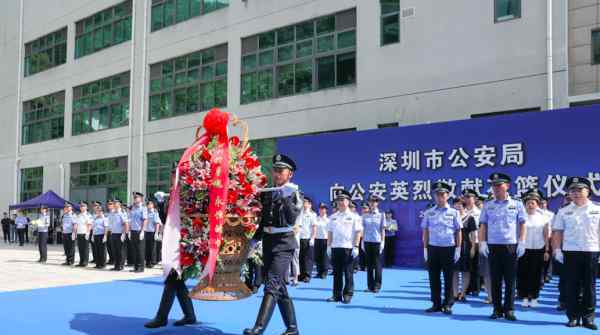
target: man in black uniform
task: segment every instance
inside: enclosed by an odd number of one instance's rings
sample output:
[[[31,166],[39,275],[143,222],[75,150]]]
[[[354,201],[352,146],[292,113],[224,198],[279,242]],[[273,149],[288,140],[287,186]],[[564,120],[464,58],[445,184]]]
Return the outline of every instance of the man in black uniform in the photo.
[[[262,207],[261,218],[258,229],[251,242],[253,248],[262,237],[264,270],[266,275],[264,295],[256,322],[253,328],[244,329],[244,335],[258,335],[263,334],[272,315],[276,303],[277,304],[287,329],[282,335],[298,335],[299,331],[297,325],[293,303],[288,294],[285,282],[285,274],[290,265],[294,250],[299,247],[294,235],[293,228],[302,206],[302,200],[298,192],[298,186],[289,182],[297,168],[292,159],[284,155],[279,154],[273,157],[273,183],[281,189],[273,192],[265,192],[261,194],[260,199]]]
[[[8,213],[4,212],[3,215],[3,217],[1,221],[2,228],[4,239],[4,243],[9,243],[10,241],[10,219],[8,215]]]

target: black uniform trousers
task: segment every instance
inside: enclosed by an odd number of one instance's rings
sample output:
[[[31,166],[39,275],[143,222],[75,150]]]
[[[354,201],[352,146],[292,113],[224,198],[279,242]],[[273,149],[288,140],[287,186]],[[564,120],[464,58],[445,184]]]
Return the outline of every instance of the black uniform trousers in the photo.
[[[303,280],[307,278],[310,279],[311,277],[313,266],[313,247],[310,246],[310,239],[300,239],[299,264],[300,268],[299,275],[299,280]]]
[[[263,283],[263,266],[254,263],[252,260],[248,259],[247,262],[248,273],[245,279],[245,283],[247,287],[251,290],[258,289]]]
[[[111,234],[109,231],[108,235],[108,239],[106,244],[105,244],[108,256],[108,260],[107,264],[114,264],[113,250],[112,245],[111,238]]]
[[[541,277],[543,272],[544,262],[544,254],[545,248],[540,249],[526,249],[525,254],[518,260],[517,283],[517,294],[519,298],[538,299],[541,286]]]
[[[264,292],[273,296],[276,300],[283,299],[289,299],[289,296],[285,282],[287,272],[290,266],[294,250],[280,250],[274,251],[264,248],[265,244],[263,241],[263,263],[266,274],[266,278]]]
[[[162,262],[162,241],[155,241],[156,250],[155,255],[155,257],[153,261],[154,264],[158,264]]]
[[[178,277],[177,273],[173,269],[165,281],[160,305],[155,319],[161,321],[168,321],[168,316],[175,298],[177,298],[185,318],[189,320],[195,320],[195,314],[192,301],[189,296],[189,292],[184,280]]]
[[[3,226],[2,228],[4,240],[5,243],[9,243],[10,241],[10,230],[9,226]]]
[[[144,232],[145,257],[145,262],[146,266],[150,267],[154,265],[155,263],[155,247],[154,232]]]
[[[133,264],[135,269],[144,270],[145,264],[144,265],[145,251],[145,245],[143,240],[140,240],[141,231],[137,231],[131,230],[131,239],[129,247],[132,249],[133,255]]]
[[[596,296],[596,283],[597,267],[599,252],[568,251],[564,251],[564,271],[560,274],[565,276],[565,290],[567,313],[567,317],[571,320],[582,318],[588,322],[593,322],[595,318]],[[581,299],[579,294],[583,292]]]
[[[75,253],[74,242],[72,239],[72,234],[70,233],[63,233],[63,246],[66,258],[66,263],[70,264],[74,264],[74,255]]]
[[[40,256],[40,261],[44,262],[47,261],[47,250],[48,232],[39,232],[38,230],[38,248]]]
[[[385,238],[384,259],[384,266],[387,267],[392,267],[394,264],[395,250],[396,236],[386,236]]]
[[[428,245],[428,259],[427,261],[430,286],[430,297],[434,307],[440,308],[443,306],[447,306],[451,307],[454,303],[453,288],[454,257],[455,247],[441,247]],[[442,305],[441,292],[441,274],[443,274],[444,280],[444,300]]]
[[[468,292],[473,294],[478,295],[481,289],[481,280],[479,268],[479,251],[478,242],[475,245],[475,255],[473,261],[472,267],[470,272],[471,276],[470,283],[468,290]]]
[[[332,248],[332,263],[334,275],[333,290],[333,297],[341,300],[343,296],[349,297],[353,296],[354,289],[353,274],[354,276],[353,267],[354,259],[352,255],[352,248]]]
[[[94,242],[94,244],[93,244],[95,252],[95,261],[97,267],[102,267],[106,265],[106,245],[103,241],[104,235],[95,235],[93,236]]]
[[[327,275],[328,269],[327,245],[327,239],[315,239],[314,253],[316,266],[317,270],[317,275],[322,276]]]
[[[79,265],[83,266],[87,266],[87,265],[89,261],[89,242],[87,239],[88,234],[77,234],[77,243],[79,255]]]
[[[18,228],[17,231],[19,241],[19,245],[22,246],[24,245],[25,241],[26,228]]]
[[[135,263],[135,254],[134,249],[132,243],[132,237],[130,238],[131,237],[127,234],[124,243],[123,242],[124,249],[123,256],[124,254],[124,259],[126,258],[127,265],[132,267]]]
[[[123,254],[123,243],[121,240],[121,233],[111,233],[110,238],[110,242],[112,245],[112,250],[114,263],[114,267],[118,269],[122,269],[124,263]]]
[[[91,249],[92,253],[92,259],[91,263],[95,263],[96,261],[96,250],[94,237],[93,232],[90,232],[89,247]]]
[[[517,265],[517,256],[516,252],[517,244],[497,245],[493,244],[489,246],[489,256],[490,272],[492,284],[492,298],[494,305],[494,311],[506,313],[514,310],[515,288]],[[502,304],[502,285],[504,282],[504,304]]]
[[[566,297],[565,293],[566,285],[566,279],[565,281],[566,275],[564,265],[552,258],[553,265],[552,266],[554,274],[558,275],[559,279],[558,287],[559,291],[559,295],[558,300],[559,304],[564,305],[562,306],[566,305]]]
[[[380,251],[381,243],[375,242],[364,242],[366,266],[367,275],[368,289],[372,291],[376,291],[380,290],[382,283],[382,257]]]

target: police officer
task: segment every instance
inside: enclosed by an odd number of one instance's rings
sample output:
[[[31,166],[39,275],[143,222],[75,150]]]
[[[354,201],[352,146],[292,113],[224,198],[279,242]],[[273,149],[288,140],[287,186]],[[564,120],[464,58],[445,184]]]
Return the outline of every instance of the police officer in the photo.
[[[349,192],[342,190],[337,194],[336,199],[338,211],[330,217],[330,221],[328,229],[328,248],[327,253],[331,260],[334,274],[333,291],[333,296],[326,300],[329,302],[342,302],[349,305],[353,296],[354,289],[353,270],[353,260],[359,256],[359,245],[363,229],[361,217],[350,210],[351,196]]]
[[[124,259],[123,258],[123,243],[126,235],[129,229],[129,226],[127,214],[121,209],[121,202],[117,198],[113,203],[113,207],[111,212],[108,216],[111,232],[110,241],[112,244],[112,248],[114,263],[113,271],[119,271],[123,270]]]
[[[319,204],[319,214],[316,220],[315,225],[316,229],[314,252],[317,271],[316,277],[323,279],[327,277],[328,268],[327,245],[327,234],[328,236],[327,228],[330,222],[329,218],[327,214],[328,206],[324,203]]]
[[[487,258],[483,258],[479,253],[479,242],[478,235],[480,210],[477,206],[479,195],[474,189],[466,189],[461,193],[461,197],[465,212],[465,216],[472,217],[475,221],[475,226],[477,230],[473,235],[474,239],[474,249],[475,253],[473,259],[470,275],[471,280],[468,291],[472,293],[476,296],[478,296],[481,288],[480,271],[481,265],[483,262],[487,262]],[[489,267],[485,266],[484,270],[488,270],[483,276],[486,283],[491,287],[491,280],[489,274]]]
[[[363,229],[364,229],[362,246],[365,253],[365,260],[366,266],[368,287],[367,292],[378,293],[381,288],[382,282],[382,255],[385,245],[385,231],[386,223],[384,214],[380,212],[378,207],[380,199],[373,195],[368,198],[368,205],[369,209],[367,213],[362,216]]]
[[[101,204],[98,204],[95,208],[95,215],[93,219],[92,230],[93,238],[94,242],[93,245],[95,257],[95,268],[100,269],[104,269],[106,266],[106,243],[108,239],[108,224],[109,226],[108,218],[104,215]]]
[[[489,178],[488,182],[492,184],[494,199],[485,203],[480,216],[479,248],[482,255],[488,257],[489,261],[492,284],[491,290],[494,310],[489,318],[496,319],[504,317],[509,321],[516,321],[514,310],[515,288],[517,265],[517,260],[525,254],[526,212],[522,202],[511,198],[508,192],[510,187],[511,179],[508,175],[501,173],[493,173]],[[504,304],[502,304],[502,285],[504,281]]]
[[[562,275],[565,281],[566,311],[568,319],[567,327],[576,327],[582,319],[583,327],[593,330],[597,330],[597,326],[594,322],[595,318],[596,296],[596,282],[597,266],[600,249],[600,206],[589,200],[591,185],[590,179],[582,177],[572,177],[567,179],[566,183],[571,200],[571,204],[559,210],[553,222],[554,235],[552,244],[555,258],[564,265]],[[580,293],[583,293],[580,301]]]
[[[88,240],[93,218],[87,211],[87,202],[83,201],[79,202],[80,208],[80,213],[77,217],[74,228],[77,234],[77,242],[79,257],[79,263],[76,267],[85,267],[88,265],[89,257],[89,242]]]
[[[461,239],[461,221],[459,212],[455,209],[449,206],[448,202],[451,188],[447,183],[441,182],[437,182],[433,184],[433,191],[435,199],[435,206],[427,210],[423,214],[423,218],[421,226],[423,230],[423,241],[426,248],[425,257],[428,264],[428,270],[431,294],[432,307],[426,310],[427,314],[440,311],[446,314],[452,314],[452,306],[454,302],[453,289],[453,276],[454,264],[459,260],[462,240]],[[443,304],[441,298],[441,285],[440,276],[443,271],[444,278],[444,299]]]
[[[129,246],[133,248],[134,258],[134,269],[130,272],[144,272],[145,264],[144,265],[145,253],[145,247],[144,243],[145,235],[145,230],[148,224],[148,211],[143,202],[144,196],[141,192],[134,192],[134,203],[131,209],[130,226],[131,233],[130,237],[131,241]]]
[[[48,207],[44,205],[40,209],[40,214],[38,218],[37,228],[38,236],[38,246],[40,257],[41,258],[37,261],[41,263],[46,263],[47,259],[47,249],[48,231],[50,224],[50,217],[48,213]]]
[[[398,225],[397,220],[394,219],[392,210],[388,210],[385,214],[386,226],[385,234],[384,253],[384,267],[392,267],[394,263],[395,246],[396,238],[396,234],[398,230]]]
[[[308,197],[304,195],[303,208],[297,220],[298,221],[300,242],[299,261],[299,275],[298,280],[308,283],[310,282],[312,272],[314,256],[313,250],[315,241],[316,229],[316,225],[315,227],[317,217],[315,212],[312,209],[312,200]]]
[[[148,199],[147,204],[147,216],[148,214],[147,224],[144,230],[145,250],[145,257],[146,267],[151,268],[154,266],[155,258],[154,251],[155,253],[155,240],[156,232],[160,230],[162,223],[159,213],[155,207],[154,201]]]
[[[173,323],[176,327],[180,326],[191,325],[197,323],[193,304],[189,296],[189,292],[184,280],[175,270],[171,270],[165,281],[160,304],[155,318],[144,325],[147,328],[158,328],[166,326],[168,322],[168,316],[175,298],[177,297],[184,316],[183,318]]]
[[[70,203],[66,202],[63,209],[62,224],[63,240],[63,244],[66,260],[63,264],[69,266],[74,264],[74,241],[76,237],[76,233],[73,228],[77,219],[76,215],[72,211],[72,206]]]
[[[261,193],[260,198],[262,209],[259,227],[250,244],[255,245],[258,240],[262,239],[264,271],[266,275],[264,295],[254,327],[243,330],[245,335],[259,335],[264,333],[272,314],[276,303],[287,328],[283,335],[295,335],[299,334],[293,303],[288,294],[285,284],[285,278],[286,270],[289,269],[293,253],[298,246],[294,236],[293,227],[302,207],[302,202],[298,190],[298,186],[290,182],[293,174],[296,170],[296,163],[290,158],[282,154],[278,154],[273,157],[273,180],[276,187],[281,187],[279,191]]]
[[[106,213],[105,211],[104,215],[107,219],[108,225],[106,228],[106,234],[107,240],[105,244],[108,255],[108,261],[105,263],[108,265],[114,265],[114,259],[113,255],[111,239],[110,240],[111,234],[111,226],[110,222],[109,217],[113,211],[114,206],[112,198],[107,201],[106,209]]]
[[[17,214],[18,214],[15,220],[18,238],[19,242],[19,246],[24,246],[26,235],[28,220],[27,218],[22,211],[18,211]]]

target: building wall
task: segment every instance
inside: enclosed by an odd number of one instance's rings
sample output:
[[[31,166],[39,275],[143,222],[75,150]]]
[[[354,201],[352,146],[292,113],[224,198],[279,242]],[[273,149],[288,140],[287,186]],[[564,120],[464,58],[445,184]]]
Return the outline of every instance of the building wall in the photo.
[[[575,96],[588,95],[596,93],[600,93],[600,64],[593,65],[592,58],[592,31],[600,28],[600,1],[596,0],[569,0],[569,50],[569,96]],[[599,95],[596,99],[600,99]]]
[[[470,1],[402,0],[401,8],[415,7],[415,16],[402,19],[400,43],[380,46],[379,2],[371,0],[285,0],[231,1],[227,8],[150,33],[150,4],[141,0],[134,0],[134,39],[99,52],[74,60],[74,22],[121,1],[117,0],[78,1],[74,0],[47,0],[42,7],[36,0],[24,0],[24,21],[23,44],[68,24],[68,55],[66,64],[23,79],[21,101],[62,90],[66,91],[64,138],[20,147],[19,168],[44,165],[44,190],[52,189],[69,198],[69,166],[72,162],[128,155],[130,146],[133,154],[129,159],[130,190],[145,190],[145,153],[182,148],[192,143],[195,128],[201,121],[203,114],[199,113],[148,122],[148,66],[153,63],[226,42],[228,46],[228,109],[248,122],[252,140],[350,128],[369,129],[388,123],[407,125],[469,118],[475,114],[530,108],[546,109],[546,1],[522,1],[522,18],[494,24],[494,0]],[[349,9],[357,8],[357,81],[355,85],[248,104],[240,105],[241,38],[308,19]],[[71,137],[72,87],[131,69],[132,63],[131,47],[135,44],[132,73],[130,126]],[[11,190],[15,172],[15,147],[18,107],[16,100],[19,1],[10,0],[0,15],[3,61],[0,65],[2,94],[0,101],[3,112],[1,117],[9,139],[0,144],[0,171],[3,182]],[[554,108],[568,106],[567,94],[566,15],[562,5],[555,1],[554,16]],[[1,207],[12,201],[12,192],[3,192],[0,196]]]

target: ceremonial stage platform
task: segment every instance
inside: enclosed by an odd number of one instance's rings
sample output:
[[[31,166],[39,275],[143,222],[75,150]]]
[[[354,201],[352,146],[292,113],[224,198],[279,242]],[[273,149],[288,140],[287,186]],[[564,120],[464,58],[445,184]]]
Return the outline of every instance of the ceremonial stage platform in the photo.
[[[209,302],[193,301],[200,324],[181,328],[171,326],[155,330],[146,330],[142,325],[154,316],[162,291],[162,281],[153,270],[151,277],[120,279],[133,274],[123,272],[109,281],[54,287],[44,284],[46,273],[57,267],[57,264],[39,265],[35,261],[3,259],[0,263],[0,277],[6,276],[7,267],[24,266],[31,272],[38,272],[35,279],[27,278],[28,283],[37,282],[38,289],[11,289],[4,286],[0,295],[0,335],[40,334],[81,334],[98,335],[139,334],[185,334],[189,335],[240,334],[244,328],[253,325],[262,296],[262,290],[255,296],[236,302]],[[490,321],[491,306],[484,304],[481,298],[470,297],[468,303],[455,305],[453,316],[439,314],[427,315],[422,311],[430,306],[427,276],[423,270],[399,269],[385,269],[382,291],[378,294],[363,293],[366,286],[366,274],[360,271],[355,275],[356,293],[350,305],[328,303],[324,300],[331,295],[332,276],[324,280],[314,279],[308,284],[289,289],[295,303],[301,334],[307,335],[324,334],[349,335],[404,334],[445,334],[478,335],[543,333],[556,335],[563,334],[593,334],[588,330],[581,328],[571,329],[564,327],[565,315],[555,310],[558,292],[556,279],[546,286],[542,293],[539,308],[524,310],[518,305],[516,312],[519,322]],[[277,308],[266,334],[280,334],[284,328]],[[111,272],[72,268],[62,274],[108,276]],[[175,301],[170,318],[170,323],[182,317],[179,304]],[[55,250],[53,262],[59,262],[60,250]],[[11,274],[13,283],[20,274],[12,270]],[[195,283],[187,282],[190,287]]]

